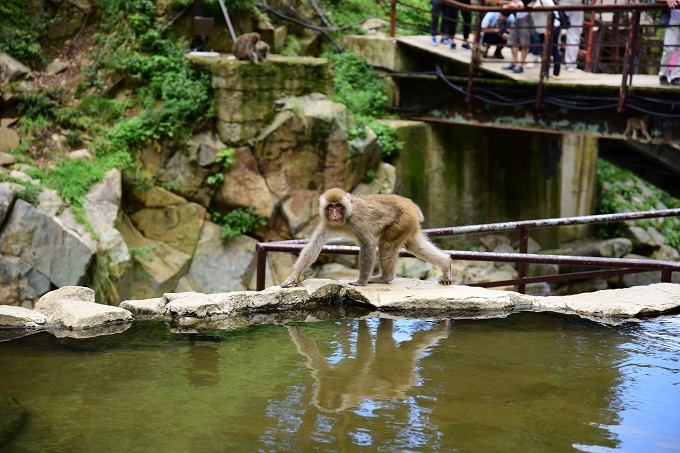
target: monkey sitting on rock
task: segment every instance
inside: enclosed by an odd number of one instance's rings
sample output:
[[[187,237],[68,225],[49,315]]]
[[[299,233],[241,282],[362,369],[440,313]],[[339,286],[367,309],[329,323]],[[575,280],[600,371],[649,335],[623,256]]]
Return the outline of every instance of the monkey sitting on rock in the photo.
[[[236,58],[240,60],[249,60],[256,64],[267,61],[267,57],[270,47],[266,42],[262,41],[258,32],[250,32],[239,36],[234,43],[233,48],[233,53]]]
[[[623,135],[627,139],[638,140],[638,132],[642,133],[646,139],[646,140],[651,141],[652,139],[648,131],[648,126],[651,119],[650,115],[642,115],[644,116],[629,118],[627,121],[627,125]]]
[[[341,236],[357,242],[360,247],[359,260],[359,279],[352,285],[363,286],[369,283],[388,283],[395,278],[395,267],[400,246],[404,246],[406,250],[418,258],[440,267],[443,273],[441,284],[448,285],[452,283],[451,257],[432,244],[422,231],[420,225],[424,218],[420,209],[412,200],[396,195],[352,195],[338,188],[333,188],[321,195],[319,208],[320,222],[295,264],[291,274],[280,286],[289,287],[298,284],[303,271],[317,259],[326,241],[333,236]],[[371,277],[376,253],[378,247],[378,258],[381,275]]]

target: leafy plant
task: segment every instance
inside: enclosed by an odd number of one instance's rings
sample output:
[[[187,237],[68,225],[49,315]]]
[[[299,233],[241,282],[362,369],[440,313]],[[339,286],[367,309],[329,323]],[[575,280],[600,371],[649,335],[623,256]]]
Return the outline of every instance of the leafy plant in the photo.
[[[211,211],[211,217],[215,223],[221,226],[221,233],[220,238],[224,243],[235,237],[242,234],[253,234],[258,227],[266,226],[266,218],[256,214],[254,208],[239,208],[231,211],[226,214],[221,214],[216,211]]]
[[[223,169],[227,169],[232,166],[235,162],[235,156],[234,158],[235,148],[226,148],[228,149],[223,149],[217,152],[216,159],[216,163],[222,167]],[[222,174],[222,180],[224,178]]]
[[[44,63],[44,56],[40,42],[46,35],[49,28],[57,17],[51,17],[48,12],[30,8],[25,0],[7,0],[0,3],[0,47],[0,51],[9,54],[18,60],[30,65],[34,65],[38,63]]]
[[[349,111],[354,115],[362,116],[379,117],[386,115],[388,98],[385,92],[385,86],[375,70],[367,64],[365,59],[353,52],[349,51],[327,56],[333,63],[333,77],[335,88],[332,98],[336,101],[347,105]]]

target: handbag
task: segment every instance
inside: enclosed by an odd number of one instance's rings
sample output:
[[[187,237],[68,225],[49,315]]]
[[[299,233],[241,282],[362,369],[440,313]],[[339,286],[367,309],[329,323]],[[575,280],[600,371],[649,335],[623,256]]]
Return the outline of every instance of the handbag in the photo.
[[[659,25],[663,27],[665,27],[669,26],[671,13],[670,8],[663,8],[659,17]]]

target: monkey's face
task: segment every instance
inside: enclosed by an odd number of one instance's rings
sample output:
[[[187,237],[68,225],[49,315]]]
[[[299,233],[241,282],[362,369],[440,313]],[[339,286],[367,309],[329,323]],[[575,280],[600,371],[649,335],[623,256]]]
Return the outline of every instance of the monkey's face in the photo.
[[[343,222],[345,214],[345,209],[343,203],[329,203],[326,208],[325,213],[326,211],[326,217],[329,223],[338,223]]]

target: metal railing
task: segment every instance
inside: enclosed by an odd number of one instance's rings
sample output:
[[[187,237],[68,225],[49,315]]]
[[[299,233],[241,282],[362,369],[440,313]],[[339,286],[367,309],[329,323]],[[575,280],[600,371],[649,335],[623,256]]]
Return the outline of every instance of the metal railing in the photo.
[[[644,219],[680,216],[680,209],[667,209],[637,212],[507,222],[422,230],[430,237],[448,236],[475,233],[484,233],[510,231],[520,231],[519,253],[503,253],[445,250],[453,259],[464,260],[501,262],[513,262],[518,264],[518,278],[500,281],[464,283],[470,286],[492,287],[515,285],[520,293],[525,293],[527,284],[613,276],[660,270],[662,282],[671,282],[672,272],[680,272],[680,262],[646,259],[631,259],[577,256],[528,254],[529,230],[550,227],[570,226]],[[288,240],[290,241],[262,242],[256,244],[257,265],[256,290],[264,290],[267,252],[300,252],[307,242],[306,240]],[[527,264],[555,264],[602,267],[607,269],[536,276],[527,276]],[[325,254],[358,255],[359,246],[325,245],[320,253]],[[414,256],[402,249],[398,256],[407,257]]]
[[[473,35],[472,43],[473,51],[477,53],[480,39],[482,18],[485,13],[499,11],[510,11],[514,13],[522,11],[532,12],[565,11],[583,11],[590,14],[583,26],[586,30],[584,41],[585,70],[593,70],[594,65],[591,52],[594,47],[602,48],[603,43],[599,41],[595,47],[593,32],[596,25],[595,14],[611,13],[617,18],[616,26],[617,38],[621,38],[625,33],[625,40],[618,39],[615,46],[622,46],[623,57],[619,59],[616,55],[617,65],[621,70],[621,81],[619,92],[617,110],[620,113],[624,111],[629,88],[632,84],[632,76],[640,71],[640,42],[642,13],[658,11],[666,7],[666,3],[606,3],[595,0],[590,4],[573,5],[553,6],[544,6],[533,8],[522,8],[504,9],[502,5],[505,1],[494,2],[496,6],[486,6],[486,0],[471,1],[472,5],[453,0],[441,0],[458,10],[471,12],[473,17],[470,25]],[[544,85],[548,77],[550,66],[550,49],[552,45],[553,21],[549,20],[546,24],[545,38],[541,50],[542,60],[536,94],[536,109],[540,110],[545,89]],[[399,8],[415,8],[404,1],[398,0],[390,0],[390,36],[394,37],[398,26],[423,31],[421,26],[400,22]],[[476,71],[474,57],[469,64],[466,100],[472,102],[474,82]],[[654,24],[645,24],[646,27],[659,28]]]

